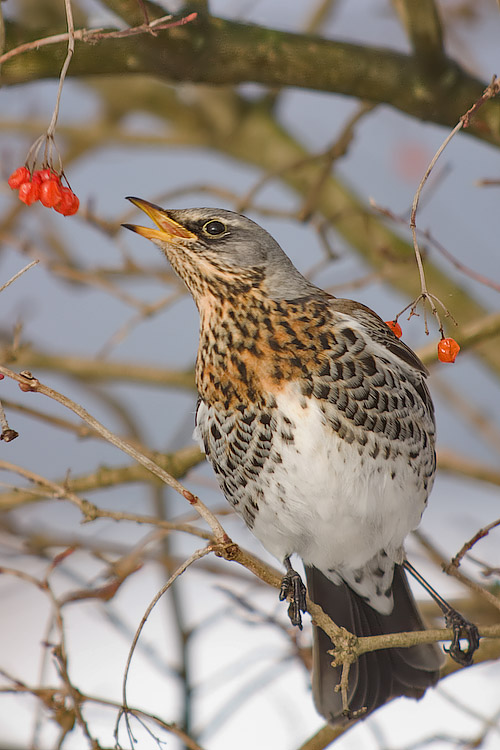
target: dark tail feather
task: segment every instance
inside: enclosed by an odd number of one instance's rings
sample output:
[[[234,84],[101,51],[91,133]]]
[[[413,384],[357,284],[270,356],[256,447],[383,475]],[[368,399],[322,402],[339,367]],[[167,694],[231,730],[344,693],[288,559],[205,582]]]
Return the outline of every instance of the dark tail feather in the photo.
[[[417,698],[421,697],[427,688],[436,683],[443,660],[443,655],[437,644],[427,644],[406,648],[385,649],[364,654],[350,667],[348,693],[350,710],[355,711],[365,707],[369,713],[393,698],[401,695]],[[359,636],[364,636],[420,630],[424,627],[408,585],[405,572],[400,565],[395,565],[393,586],[394,608],[390,615],[382,615],[377,612],[345,584],[335,585],[314,567],[306,567],[307,585],[310,598],[321,606],[336,624]],[[313,659],[313,692],[316,708],[329,722],[334,723],[342,718],[342,695],[334,689],[340,683],[341,669],[331,667],[332,656],[325,652],[332,649],[332,643],[326,634],[314,626]]]

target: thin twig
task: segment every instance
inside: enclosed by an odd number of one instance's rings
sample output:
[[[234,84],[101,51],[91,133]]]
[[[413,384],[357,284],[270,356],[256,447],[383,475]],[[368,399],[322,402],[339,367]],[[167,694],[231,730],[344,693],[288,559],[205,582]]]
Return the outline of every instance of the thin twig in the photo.
[[[0,439],[7,443],[10,442],[19,436],[18,432],[10,427],[4,410],[2,402],[0,400],[0,426],[1,428]]]
[[[119,511],[114,511],[102,509],[85,499],[81,498],[66,487],[50,480],[25,468],[0,459],[0,470],[11,472],[23,477],[45,489],[45,490],[38,489],[36,494],[51,498],[64,498],[79,508],[86,522],[94,521],[99,518],[106,518],[118,521],[125,520],[141,524],[149,524],[170,531],[182,531],[207,540],[212,539],[210,534],[186,522],[170,522],[150,516]]]
[[[2,404],[0,401],[0,423],[1,429],[0,440],[6,442],[10,442],[18,437],[18,432],[10,427]],[[23,274],[39,262],[38,259],[31,262],[18,272],[0,287],[0,293],[15,281]]]
[[[443,571],[455,578],[481,597],[497,610],[500,610],[500,599],[478,583],[462,573],[458,568],[451,564],[445,559],[426,535],[420,530],[416,530],[412,534],[428,552],[432,555],[433,559],[441,564]],[[487,629],[480,628],[481,635],[488,635]],[[498,634],[500,637],[500,626],[498,626]]]
[[[306,221],[310,219],[318,203],[318,199],[330,175],[334,162],[340,158],[346,155],[354,137],[355,128],[358,123],[363,117],[374,109],[376,105],[370,102],[362,102],[351,117],[346,122],[339,135],[323,154],[324,163],[322,167],[320,166],[318,178],[309,191],[304,200],[298,212],[298,219],[301,221]]]
[[[460,130],[469,126],[472,118],[480,107],[489,99],[497,95],[500,90],[500,79],[493,77],[492,81],[484,91],[482,96],[478,99],[462,117],[445,139],[435,154],[427,168],[419,184],[413,200],[409,225],[411,230],[415,255],[421,283],[421,293],[410,306],[410,316],[415,313],[416,308],[420,301],[424,303],[425,334],[429,333],[427,322],[425,318],[425,302],[428,302],[432,313],[438,322],[440,333],[444,338],[444,331],[440,316],[435,304],[435,301],[442,306],[448,317],[449,313],[445,305],[434,295],[428,292],[421,253],[418,243],[417,235],[416,218],[421,192],[438,159],[456,133]]]
[[[23,274],[34,266],[40,262],[38,258],[27,265],[19,271],[11,278],[0,287],[0,293],[20,277]]]
[[[71,0],[65,0],[65,8],[68,30],[68,48],[67,53],[59,78],[59,82],[55,106],[51,121],[47,130],[47,138],[53,138],[58,119],[60,104],[64,82],[74,51],[75,44],[74,33],[74,23],[71,5]]]
[[[491,530],[499,526],[500,526],[500,519],[497,519],[486,526],[478,530],[462,547],[457,554],[453,557],[449,566],[447,566],[447,573],[449,567],[453,566],[457,569],[466,553],[470,551],[475,544],[481,539],[488,535]]]
[[[38,699],[47,707],[53,699],[61,695],[61,691],[60,687],[47,687],[41,688],[31,687],[17,678],[0,668],[0,675],[12,683],[12,687],[4,687],[0,688],[0,694],[21,693],[29,694]],[[142,709],[129,706],[128,710],[130,714],[136,717],[141,717],[155,723],[160,728],[171,733],[180,739],[189,750],[202,750],[202,747],[176,725],[165,721],[159,717]],[[119,703],[111,700],[93,696],[86,693],[80,693],[80,698],[82,702],[119,710],[121,707]]]
[[[145,33],[149,33],[155,36],[157,31],[181,26],[193,21],[197,18],[197,13],[193,12],[182,18],[172,22],[167,23],[163,22],[173,17],[171,15],[162,17],[145,24],[130,28],[120,31],[100,33],[100,32],[91,33],[86,41],[94,42],[106,38],[122,38]]]
[[[111,443],[130,456],[166,484],[174,489],[185,498],[208,524],[212,530],[214,539],[218,543],[226,544],[230,543],[230,539],[217,519],[201,501],[188,490],[177,480],[147,456],[129,443],[112,432],[103,425],[78,404],[62,394],[43,384],[28,372],[18,374],[5,367],[0,365],[0,373],[18,382],[23,391],[40,393],[56,401],[72,411],[97,431]]]
[[[428,292],[427,287],[421,252],[418,243],[416,228],[416,216],[421,192],[431,172],[439,157],[453,137],[463,126],[463,122],[461,119],[440,146],[427,168],[425,173],[420,182],[413,200],[409,225],[411,230],[415,255],[420,278],[421,288],[421,293],[410,308],[413,314],[418,303],[427,301],[429,302],[432,314],[436,317],[441,334],[444,338],[444,331],[439,314],[434,304],[435,297]],[[429,334],[426,320],[425,322],[425,334]]]
[[[185,295],[185,291],[182,288],[151,304],[142,304],[142,308],[129,319],[123,323],[120,327],[101,347],[96,356],[96,360],[100,361],[109,356],[110,352],[128,336],[135,327],[157,314]]]
[[[127,701],[127,682],[131,662],[137,643],[143,628],[151,612],[165,592],[169,589],[175,580],[191,565],[198,560],[209,554],[213,551],[211,545],[197,550],[186,560],[179,566],[157,593],[147,608],[135,633],[128,655],[122,683],[122,708],[117,718],[115,726],[114,735],[118,745],[118,737],[119,725],[122,715],[125,715],[125,719],[129,736],[131,738],[131,731],[128,717],[129,713]]]
[[[472,268],[459,261],[450,251],[431,234],[430,230],[417,229],[417,235],[425,239],[456,268],[465,275],[480,283],[493,289],[500,293],[500,283],[493,280],[479,273]],[[376,203],[376,201],[370,198],[370,206],[384,216],[388,217],[391,221],[407,226],[407,221],[404,217],[396,215],[391,210]]]
[[[168,23],[167,22],[173,16],[167,15],[153,21],[149,24],[143,24],[120,31],[106,32],[104,27],[92,29],[81,29],[73,31],[73,40],[91,43],[110,38],[121,38],[146,33],[150,33],[180,26],[195,20],[198,13],[191,13],[181,19]],[[41,38],[21,45],[0,56],[0,65],[12,58],[23,53],[38,49],[42,47],[69,41],[70,33],[68,32]]]

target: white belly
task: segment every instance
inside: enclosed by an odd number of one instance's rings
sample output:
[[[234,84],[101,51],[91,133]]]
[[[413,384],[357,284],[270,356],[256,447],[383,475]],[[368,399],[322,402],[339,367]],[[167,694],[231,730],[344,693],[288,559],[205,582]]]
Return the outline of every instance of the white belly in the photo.
[[[364,448],[356,442],[348,443],[331,428],[315,399],[300,399],[291,385],[277,397],[276,422],[272,424],[273,444],[271,455],[255,480],[247,481],[244,488],[232,493],[226,492],[228,499],[244,517],[266,549],[280,560],[293,553],[299,554],[306,564],[312,564],[324,571],[360,568],[382,549],[395,561],[401,561],[401,548],[406,535],[419,524],[430,486],[425,490],[416,463],[404,455],[404,444],[400,455],[385,458],[385,446],[392,442],[382,435],[371,435]],[[197,416],[198,425],[195,435],[203,444],[204,438],[210,443],[211,408],[201,402]],[[262,492],[258,500],[258,510],[251,524],[244,511],[245,497],[254,497],[257,486]],[[224,463],[224,447],[217,453],[213,447],[206,452],[214,467]],[[282,431],[291,431],[293,442],[288,442],[280,437]],[[378,455],[374,458],[370,455],[377,441],[379,445]],[[278,462],[271,459],[276,453],[282,459]]]
[[[306,409],[300,406],[298,400],[282,394],[278,399],[278,410],[295,424],[293,443],[282,442],[280,449],[282,464],[265,467],[262,481],[265,486],[264,501],[260,503],[253,531],[267,549],[279,559],[292,552],[298,553],[306,564],[312,564],[324,571],[331,569],[356,569],[362,567],[383,548],[394,561],[401,561],[401,548],[406,535],[419,524],[427,496],[417,473],[404,456],[385,459],[381,450],[375,460],[368,454],[372,448],[368,442],[361,454],[357,442],[349,444],[335,433],[327,423],[316,401],[308,400]]]

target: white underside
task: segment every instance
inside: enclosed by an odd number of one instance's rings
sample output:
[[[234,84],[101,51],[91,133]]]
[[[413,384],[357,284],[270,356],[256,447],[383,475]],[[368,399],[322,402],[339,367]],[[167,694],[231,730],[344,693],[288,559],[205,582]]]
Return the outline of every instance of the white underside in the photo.
[[[389,565],[389,586],[392,579],[392,562],[402,562],[404,540],[408,533],[418,526],[428,494],[414,469],[403,456],[383,459],[381,450],[376,460],[368,455],[374,444],[367,443],[361,456],[357,441],[350,444],[340,438],[327,422],[316,400],[308,398],[304,409],[291,384],[277,399],[277,413],[287,417],[295,426],[293,443],[280,442],[276,447],[282,458],[282,464],[268,461],[259,478],[259,485],[264,491],[252,530],[267,550],[281,561],[289,554],[298,553],[306,565],[314,565],[336,582],[343,578],[351,584],[353,572],[362,569],[384,550],[387,555],[385,566]],[[374,583],[365,582],[360,586],[352,586],[372,600]],[[388,612],[392,607],[392,600],[381,600],[376,609]],[[208,418],[208,408],[203,406],[198,413],[198,425]],[[384,438],[377,435],[377,441],[384,446]],[[275,434],[279,436],[280,422],[275,427]]]
[[[354,569],[362,567],[383,548],[394,561],[401,561],[401,548],[407,534],[419,524],[426,497],[405,459],[374,460],[368,456],[369,443],[361,457],[356,442],[349,444],[340,438],[327,424],[316,402],[310,399],[306,408],[302,408],[296,399],[283,395],[277,399],[279,410],[301,426],[294,433],[294,443],[280,447],[283,463],[277,466],[268,478],[269,486],[255,522],[254,532],[268,550],[281,559],[291,550],[299,554],[306,564],[312,564],[319,568]],[[391,471],[396,471],[395,479],[391,478]],[[285,504],[278,500],[284,494]]]

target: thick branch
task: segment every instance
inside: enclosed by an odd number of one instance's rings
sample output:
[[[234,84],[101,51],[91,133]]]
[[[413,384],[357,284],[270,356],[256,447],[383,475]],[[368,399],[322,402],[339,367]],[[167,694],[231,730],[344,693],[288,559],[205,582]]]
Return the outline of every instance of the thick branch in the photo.
[[[397,0],[396,5],[403,22],[415,55],[422,69],[428,74],[442,72],[447,63],[443,46],[443,33],[436,3],[432,0]]]
[[[290,86],[331,92],[359,98],[371,102],[388,104],[416,118],[454,127],[460,117],[482,93],[485,84],[469,74],[454,61],[444,56],[439,71],[424,72],[418,56],[409,56],[386,49],[332,41],[315,36],[295,34],[218,18],[200,16],[197,21],[181,27],[159,32],[157,37],[148,34],[117,39],[104,39],[94,46],[78,42],[70,72],[71,76],[125,74],[148,74],[168,81],[219,84],[259,83],[273,87]],[[12,58],[5,63],[2,72],[3,85],[14,85],[59,75],[66,44],[56,44]],[[470,130],[479,138],[500,144],[500,100],[490,101],[482,110]],[[15,39],[16,45],[30,40],[30,32],[22,26],[11,22],[7,26],[7,39]]]

